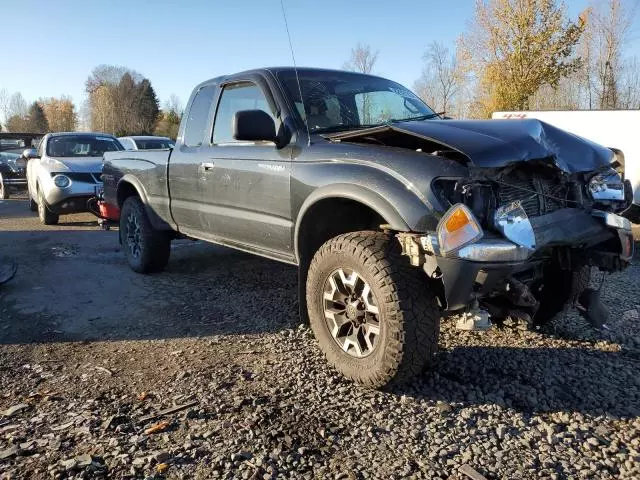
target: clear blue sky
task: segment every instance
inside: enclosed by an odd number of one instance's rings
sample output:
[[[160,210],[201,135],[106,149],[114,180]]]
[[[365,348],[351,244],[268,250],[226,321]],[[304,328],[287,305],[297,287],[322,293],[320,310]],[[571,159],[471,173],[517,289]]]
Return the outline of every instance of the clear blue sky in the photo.
[[[261,66],[292,64],[279,0],[110,0],[0,0],[0,22],[2,62],[0,66],[0,89],[22,92],[27,101],[50,96],[71,95],[78,107],[84,97],[84,83],[93,68],[100,64],[118,64],[134,69],[150,79],[161,101],[176,93],[184,103],[196,83],[218,75]],[[380,51],[375,72],[411,87],[421,73],[423,51],[430,42],[437,40],[451,45],[464,30],[473,13],[474,0],[397,0],[392,2],[376,0],[284,0],[298,65],[340,68],[357,42],[367,43]],[[636,18],[633,36],[628,52],[640,55],[640,20]],[[575,17],[589,0],[565,0],[571,15]]]

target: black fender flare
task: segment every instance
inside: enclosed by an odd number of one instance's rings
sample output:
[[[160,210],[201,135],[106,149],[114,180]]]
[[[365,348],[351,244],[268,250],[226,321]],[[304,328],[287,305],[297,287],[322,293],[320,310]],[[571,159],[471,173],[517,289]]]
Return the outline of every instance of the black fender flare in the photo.
[[[124,184],[129,184],[135,189],[143,204],[146,212],[153,227],[158,230],[173,230],[170,225],[159,217],[158,215],[149,204],[147,192],[141,182],[134,176],[126,173],[122,178],[118,180],[116,191],[116,197],[118,202],[118,206],[121,210],[122,206],[120,202],[120,192]]]
[[[356,201],[370,208],[378,213],[385,221],[389,226],[391,230],[400,231],[411,231],[407,222],[393,205],[379,193],[364,186],[344,183],[337,183],[318,188],[305,199],[297,215],[294,232],[294,251],[297,263],[300,263],[299,244],[299,239],[300,227],[308,210],[319,201],[332,198],[336,198],[347,199]]]

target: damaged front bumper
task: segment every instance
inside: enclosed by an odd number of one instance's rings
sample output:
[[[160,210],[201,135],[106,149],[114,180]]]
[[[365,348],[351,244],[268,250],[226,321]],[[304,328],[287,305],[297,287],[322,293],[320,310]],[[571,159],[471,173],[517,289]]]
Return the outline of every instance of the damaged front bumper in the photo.
[[[489,294],[508,278],[534,269],[546,261],[556,248],[571,249],[579,262],[610,272],[622,270],[628,265],[634,255],[634,245],[630,222],[621,216],[608,212],[593,210],[590,214],[581,209],[565,208],[544,216],[528,219],[535,242],[531,245],[525,245],[496,234],[486,234],[480,239],[452,252],[442,252],[436,234],[399,233],[398,237],[405,255],[409,256],[413,265],[422,267],[429,278],[441,280],[444,292],[440,299],[443,307],[450,311],[462,310],[475,300]]]

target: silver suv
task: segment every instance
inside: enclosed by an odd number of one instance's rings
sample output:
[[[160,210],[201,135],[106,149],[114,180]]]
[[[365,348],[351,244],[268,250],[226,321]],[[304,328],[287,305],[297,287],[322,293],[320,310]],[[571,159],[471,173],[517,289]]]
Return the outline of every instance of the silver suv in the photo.
[[[52,133],[45,135],[38,147],[37,151],[32,149],[25,151],[25,155],[30,159],[27,165],[27,180],[29,195],[29,206],[32,211],[38,211],[41,222],[47,225],[57,224],[60,214],[82,213],[88,211],[86,202],[102,189],[102,157],[105,152],[123,150],[122,144],[113,136],[108,134],[96,133],[72,132],[74,133]]]

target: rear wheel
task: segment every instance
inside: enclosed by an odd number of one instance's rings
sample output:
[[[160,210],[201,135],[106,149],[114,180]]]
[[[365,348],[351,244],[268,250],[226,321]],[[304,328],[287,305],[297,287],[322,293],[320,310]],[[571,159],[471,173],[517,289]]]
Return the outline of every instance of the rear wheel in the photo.
[[[126,258],[131,269],[140,273],[148,273],[162,271],[168,262],[170,254],[170,238],[167,232],[157,230],[153,228],[148,217],[143,204],[138,196],[130,196],[124,202],[120,218],[120,235]]]
[[[10,196],[8,189],[8,187],[4,184],[4,180],[2,174],[0,174],[0,200],[8,199]]]
[[[39,218],[42,224],[49,225],[54,225],[58,223],[59,219],[59,215],[52,212],[48,208],[42,191],[38,188],[38,210]]]
[[[419,373],[432,359],[437,349],[440,320],[440,312],[433,294],[429,289],[427,281],[418,269],[411,267],[401,254],[399,244],[392,236],[377,232],[356,232],[335,237],[324,244],[315,255],[309,268],[306,287],[307,304],[311,326],[322,350],[330,364],[346,377],[358,383],[377,388],[404,381]]]

